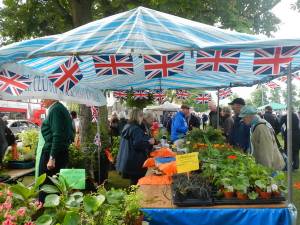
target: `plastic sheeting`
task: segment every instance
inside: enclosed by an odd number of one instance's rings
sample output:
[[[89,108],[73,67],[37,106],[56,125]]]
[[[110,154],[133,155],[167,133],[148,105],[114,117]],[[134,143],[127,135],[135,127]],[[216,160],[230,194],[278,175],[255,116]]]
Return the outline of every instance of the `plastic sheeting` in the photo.
[[[238,209],[141,209],[146,214],[145,217],[150,223],[150,225],[292,225],[290,213],[288,208],[242,208]]]

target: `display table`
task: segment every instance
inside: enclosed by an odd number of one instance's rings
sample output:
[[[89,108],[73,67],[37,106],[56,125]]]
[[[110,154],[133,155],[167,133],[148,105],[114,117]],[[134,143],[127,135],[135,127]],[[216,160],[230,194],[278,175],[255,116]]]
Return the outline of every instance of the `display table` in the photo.
[[[139,189],[143,196],[142,211],[146,214],[145,219],[150,222],[150,225],[291,225],[291,219],[289,210],[285,203],[265,205],[223,205],[208,207],[179,208],[172,204],[171,188],[170,185],[141,185]]]
[[[15,183],[20,179],[24,178],[26,176],[30,176],[34,175],[35,168],[31,168],[27,169],[14,169],[8,170],[5,174],[11,177],[9,179],[4,182],[6,183]]]

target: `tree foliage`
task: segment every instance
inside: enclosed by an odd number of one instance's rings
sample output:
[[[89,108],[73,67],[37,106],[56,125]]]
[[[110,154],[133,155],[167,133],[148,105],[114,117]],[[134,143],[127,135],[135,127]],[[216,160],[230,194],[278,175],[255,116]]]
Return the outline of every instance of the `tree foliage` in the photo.
[[[268,100],[267,94],[265,88],[263,86],[259,86],[256,90],[251,93],[251,104],[256,107],[258,107],[269,103]]]
[[[3,0],[3,6],[0,11],[0,33],[5,43],[36,37],[51,35],[64,32],[84,23],[91,14],[92,19],[99,19],[116,13],[125,11],[139,6],[143,6],[189,19],[212,25],[216,24],[225,29],[229,28],[237,31],[251,33],[263,33],[269,36],[272,31],[276,31],[280,21],[270,10],[281,0],[175,0],[137,0],[135,1],[129,0],[34,0]],[[73,15],[77,12],[76,7],[81,7],[83,3],[87,6],[82,8],[87,10],[80,15]],[[77,20],[73,20],[76,16]]]
[[[281,100],[282,92],[280,88],[275,88],[274,90],[270,90],[269,95],[269,101],[272,102],[280,103],[282,102]]]

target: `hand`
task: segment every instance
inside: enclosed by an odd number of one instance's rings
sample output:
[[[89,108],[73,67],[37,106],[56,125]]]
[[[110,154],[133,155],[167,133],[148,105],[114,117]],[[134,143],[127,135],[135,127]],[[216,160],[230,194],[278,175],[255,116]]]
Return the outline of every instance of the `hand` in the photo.
[[[149,142],[152,146],[153,144],[154,146],[155,140],[154,138],[150,138],[149,141]]]
[[[54,169],[55,167],[55,159],[52,159],[50,158],[47,164],[47,169],[50,170]]]

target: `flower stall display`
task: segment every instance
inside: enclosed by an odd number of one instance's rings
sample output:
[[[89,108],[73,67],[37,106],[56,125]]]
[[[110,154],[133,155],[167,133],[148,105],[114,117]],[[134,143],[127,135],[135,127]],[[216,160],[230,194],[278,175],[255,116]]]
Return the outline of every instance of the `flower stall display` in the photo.
[[[200,170],[187,175],[182,173],[180,179],[173,177],[173,186],[172,184],[174,202],[182,206],[184,202],[188,206],[192,204],[197,205],[211,205],[211,199],[213,199],[213,204],[251,204],[274,203],[285,201],[283,195],[286,191],[286,180],[284,172],[280,171],[273,171],[255,162],[255,160],[252,156],[245,154],[239,150],[225,144],[211,144],[205,136],[206,144],[201,143],[193,144],[189,151],[199,151]],[[191,199],[191,195],[184,198],[181,191],[192,189],[207,193],[209,193],[210,198],[202,194],[195,195],[194,202]],[[186,182],[181,182],[182,179],[186,179],[189,178]],[[181,196],[181,201],[178,197]],[[195,179],[198,183],[194,181]]]

